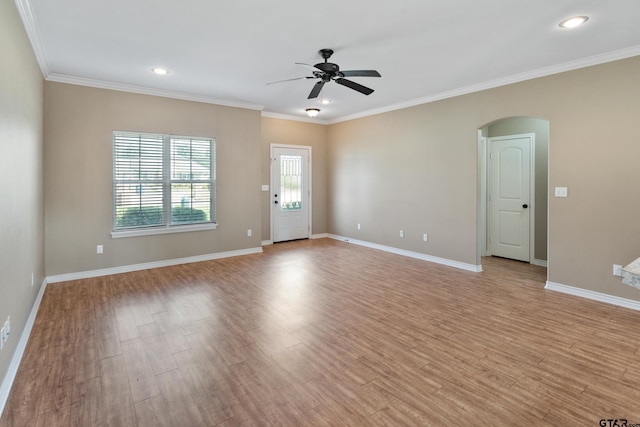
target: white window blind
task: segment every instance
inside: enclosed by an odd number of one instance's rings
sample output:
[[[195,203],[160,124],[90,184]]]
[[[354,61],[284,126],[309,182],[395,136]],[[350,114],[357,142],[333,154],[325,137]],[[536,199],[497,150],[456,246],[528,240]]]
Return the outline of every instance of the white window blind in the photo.
[[[215,223],[215,141],[211,138],[202,138],[114,131],[113,136],[113,232],[139,229],[166,228],[183,225]]]

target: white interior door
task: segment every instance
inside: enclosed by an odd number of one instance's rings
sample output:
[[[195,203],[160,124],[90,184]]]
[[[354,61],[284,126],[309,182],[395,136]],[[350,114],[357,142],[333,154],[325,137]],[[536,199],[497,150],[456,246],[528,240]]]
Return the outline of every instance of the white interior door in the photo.
[[[532,135],[518,135],[517,136],[489,138],[489,221],[490,251],[492,255],[530,262],[531,222],[532,201],[531,176],[532,167],[531,163]]]
[[[273,242],[310,238],[310,178],[309,167],[310,147],[302,147],[272,146],[272,189],[271,194],[273,234],[272,233]]]

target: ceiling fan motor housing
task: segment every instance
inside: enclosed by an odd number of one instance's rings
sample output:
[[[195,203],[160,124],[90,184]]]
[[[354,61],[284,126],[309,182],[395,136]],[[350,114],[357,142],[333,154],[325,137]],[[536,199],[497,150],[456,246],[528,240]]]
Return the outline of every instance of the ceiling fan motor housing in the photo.
[[[314,65],[314,67],[328,74],[333,75],[337,74],[339,71],[339,67],[337,64],[325,62],[326,63],[319,63]]]

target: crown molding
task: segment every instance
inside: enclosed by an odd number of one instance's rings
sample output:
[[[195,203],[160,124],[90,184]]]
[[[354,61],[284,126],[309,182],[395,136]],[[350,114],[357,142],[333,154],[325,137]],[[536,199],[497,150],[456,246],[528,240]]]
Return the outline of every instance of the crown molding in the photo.
[[[505,77],[459,88],[412,100],[345,116],[329,121],[328,124],[333,124],[393,111],[455,97],[494,88],[561,73],[624,59],[640,55],[640,45],[630,47],[573,61],[567,62]]]
[[[51,73],[35,19],[29,0],[15,0],[16,6],[44,78],[49,81],[59,82],[170,98],[262,111],[262,116],[265,117],[327,125],[348,121],[429,103],[533,79],[632,57],[640,55],[640,45],[588,57],[501,78],[438,93],[432,95],[340,117],[330,120],[322,120],[264,111],[264,105],[215,98],[193,94],[104,81],[59,74]]]
[[[326,125],[330,124],[330,122],[326,120],[312,119],[314,118],[290,115],[265,111],[262,111],[262,117],[265,117],[279,119],[294,121],[304,122],[317,124]]]
[[[39,31],[32,10],[29,0],[15,0],[16,7],[30,42],[43,76],[46,78],[50,72],[44,49],[41,40]]]
[[[50,70],[36,21],[32,11],[31,5],[29,0],[15,0],[15,5],[33,49],[38,64],[45,80],[50,81],[128,92],[199,102],[232,107],[262,111],[264,105],[222,99],[187,93],[156,89],[140,86],[117,83],[54,73]]]
[[[125,84],[93,79],[55,73],[51,73],[45,78],[48,81],[71,84],[104,89],[126,92],[170,98],[197,102],[261,111],[264,107],[264,105],[216,98],[193,94],[134,85]]]

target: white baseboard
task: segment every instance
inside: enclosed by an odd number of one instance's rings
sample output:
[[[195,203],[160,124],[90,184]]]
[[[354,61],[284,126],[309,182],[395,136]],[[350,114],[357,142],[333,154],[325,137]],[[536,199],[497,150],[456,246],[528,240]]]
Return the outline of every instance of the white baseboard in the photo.
[[[548,261],[546,260],[534,259],[534,260],[533,264],[537,266],[548,267]]]
[[[322,233],[318,234],[314,234],[310,235],[309,239],[316,239],[325,238],[329,237],[327,233]],[[262,246],[265,246],[274,244],[275,243],[271,240],[263,240],[262,242]]]
[[[136,271],[169,266],[197,262],[212,260],[258,253],[262,253],[262,247],[230,251],[196,256],[174,259],[137,264],[89,271],[48,276],[46,280],[51,283],[95,277]]]
[[[369,242],[331,234],[328,234],[327,237],[345,242],[367,247],[405,256],[452,267],[474,272],[482,272],[482,265],[475,265],[433,256],[421,253],[401,249]]]
[[[584,298],[615,305],[640,311],[640,301],[631,300],[597,292],[574,287],[548,281],[547,280],[545,287],[547,289]]]
[[[1,417],[9,397],[10,392],[27,345],[39,308],[43,296],[46,288],[47,283],[46,278],[42,283],[39,291],[33,305],[23,331],[18,342],[17,346],[10,363],[9,367],[0,387],[0,417]]]

